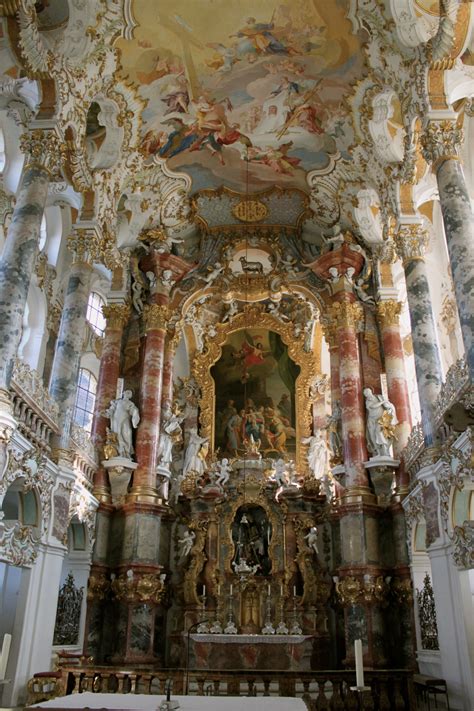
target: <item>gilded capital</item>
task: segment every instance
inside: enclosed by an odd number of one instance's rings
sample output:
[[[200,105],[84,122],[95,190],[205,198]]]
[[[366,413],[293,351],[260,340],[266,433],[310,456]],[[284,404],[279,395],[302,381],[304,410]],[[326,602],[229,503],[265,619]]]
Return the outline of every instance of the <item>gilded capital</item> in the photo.
[[[68,248],[72,254],[72,264],[80,263],[92,265],[93,261],[99,257],[99,246],[97,233],[94,229],[84,228],[75,229],[73,234],[68,239]]]
[[[402,303],[395,300],[386,300],[378,302],[377,306],[377,314],[381,327],[398,326],[402,307]]]
[[[131,312],[130,305],[126,303],[111,303],[102,307],[103,314],[107,322],[107,327],[116,330],[122,329],[129,318]]]
[[[398,253],[404,265],[413,260],[423,258],[428,244],[429,238],[428,231],[423,227],[421,223],[402,223],[399,227],[396,239],[396,244]]]
[[[143,316],[146,330],[166,330],[168,321],[170,317],[169,307],[159,304],[148,304],[144,306]]]
[[[363,318],[363,307],[357,302],[342,301],[333,303],[330,310],[330,317],[337,329],[342,328],[357,328],[362,320]]]
[[[335,322],[333,320],[325,319],[321,319],[321,324],[323,332],[324,337],[330,349],[337,346],[337,330]]]
[[[443,161],[450,159],[458,159],[458,150],[463,140],[464,134],[463,129],[453,120],[444,120],[440,121],[430,121],[426,130],[421,138],[422,150],[423,156],[427,162],[431,163],[435,171]]]
[[[59,138],[56,133],[39,129],[35,129],[30,132],[22,134],[20,138],[20,148],[23,153],[27,154],[26,163],[27,167],[34,165],[40,166],[46,170],[52,175],[57,174],[65,160],[66,154],[66,149],[65,145]]]

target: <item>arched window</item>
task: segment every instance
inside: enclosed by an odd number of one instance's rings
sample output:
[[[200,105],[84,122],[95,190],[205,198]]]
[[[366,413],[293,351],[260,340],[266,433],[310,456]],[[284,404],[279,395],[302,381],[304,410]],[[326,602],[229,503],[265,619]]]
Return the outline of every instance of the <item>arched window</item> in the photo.
[[[104,300],[97,292],[91,292],[88,302],[87,314],[86,316],[87,320],[96,334],[102,336],[105,330],[106,321],[101,308],[106,304]]]
[[[79,373],[74,414],[74,422],[87,431],[91,432],[92,421],[95,403],[97,387],[97,380],[93,374],[85,368],[80,368]]]

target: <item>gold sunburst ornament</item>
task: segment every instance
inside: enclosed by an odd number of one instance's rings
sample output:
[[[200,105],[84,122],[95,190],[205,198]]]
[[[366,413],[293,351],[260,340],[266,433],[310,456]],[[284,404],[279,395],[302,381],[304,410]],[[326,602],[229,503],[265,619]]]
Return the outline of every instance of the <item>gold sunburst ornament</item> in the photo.
[[[266,218],[268,214],[268,206],[259,200],[245,199],[240,201],[232,207],[232,213],[239,221],[248,223],[259,222]]]

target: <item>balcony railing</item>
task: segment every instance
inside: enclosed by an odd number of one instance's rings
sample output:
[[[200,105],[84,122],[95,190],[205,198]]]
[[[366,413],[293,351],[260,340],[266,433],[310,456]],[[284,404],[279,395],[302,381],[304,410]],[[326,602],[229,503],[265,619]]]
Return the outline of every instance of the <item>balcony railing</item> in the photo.
[[[357,709],[357,697],[350,687],[355,685],[355,671],[324,670],[301,672],[290,671],[242,670],[217,671],[199,670],[164,670],[136,669],[122,670],[115,667],[74,666],[63,668],[57,673],[39,675],[30,681],[28,704],[37,703],[47,698],[85,692],[127,694],[163,694],[170,683],[174,695],[184,694],[187,686],[191,695],[230,696],[281,696],[302,698],[310,711],[348,711]],[[364,695],[364,708],[376,711],[411,711],[416,708],[413,690],[412,672],[405,670],[378,670],[365,672],[365,683],[370,689]]]
[[[50,440],[52,433],[57,433],[58,405],[44,386],[40,375],[21,360],[17,359],[13,370],[11,387],[13,403],[13,413],[18,422],[19,429],[25,437],[42,449],[50,452]]]

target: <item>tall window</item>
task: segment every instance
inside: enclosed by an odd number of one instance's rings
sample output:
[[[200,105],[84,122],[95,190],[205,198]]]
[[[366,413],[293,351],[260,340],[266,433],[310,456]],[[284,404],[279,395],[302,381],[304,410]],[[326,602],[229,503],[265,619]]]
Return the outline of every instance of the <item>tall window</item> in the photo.
[[[97,381],[94,375],[87,369],[81,367],[79,374],[74,414],[74,422],[81,427],[90,433],[91,429],[97,388]]]
[[[95,292],[91,292],[88,302],[87,314],[86,316],[87,320],[96,334],[102,336],[105,330],[106,321],[101,308],[105,305],[105,302],[99,294]]]

